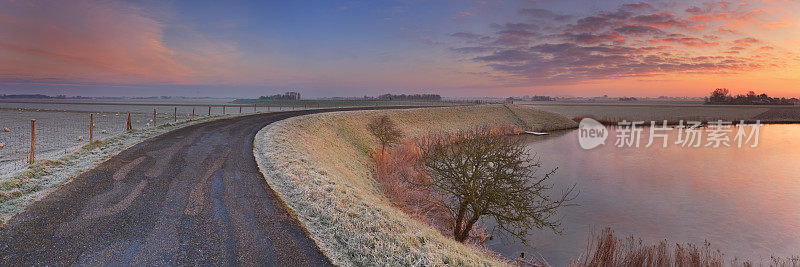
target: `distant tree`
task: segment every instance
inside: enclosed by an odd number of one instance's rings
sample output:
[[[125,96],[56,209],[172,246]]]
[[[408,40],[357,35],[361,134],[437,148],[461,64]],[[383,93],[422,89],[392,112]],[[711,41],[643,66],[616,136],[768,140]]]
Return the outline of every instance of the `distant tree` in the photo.
[[[387,116],[380,116],[372,119],[367,125],[367,127],[371,134],[376,137],[379,141],[381,146],[381,154],[385,150],[386,146],[390,146],[398,142],[403,135],[401,131],[397,128],[393,120]]]
[[[710,97],[709,98],[709,102],[714,103],[718,103],[725,102],[729,95],[729,90],[726,88],[717,88],[712,92]]]
[[[442,196],[440,205],[448,209],[452,215],[454,239],[462,243],[466,241],[473,226],[483,217],[490,217],[496,222],[501,234],[509,234],[527,244],[528,233],[535,228],[539,229],[548,228],[560,234],[560,220],[554,217],[558,209],[574,199],[573,193],[574,185],[553,199],[549,192],[552,187],[547,181],[555,172],[557,168],[537,178],[534,174],[542,165],[531,157],[520,140],[512,137],[488,133],[488,131],[476,131],[467,135],[458,137],[447,137],[442,140],[422,145],[421,169],[429,176],[415,184]]]

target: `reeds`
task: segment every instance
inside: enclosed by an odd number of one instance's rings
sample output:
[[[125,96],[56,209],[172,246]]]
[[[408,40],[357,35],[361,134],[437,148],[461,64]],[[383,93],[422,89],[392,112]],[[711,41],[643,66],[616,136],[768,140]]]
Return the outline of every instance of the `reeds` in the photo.
[[[569,266],[575,267],[592,266],[695,266],[711,267],[732,266],[753,266],[752,261],[733,258],[726,264],[725,255],[718,249],[713,248],[707,240],[700,246],[692,244],[669,244],[665,239],[655,244],[647,244],[641,239],[637,239],[632,236],[622,239],[616,237],[610,228],[605,228],[598,234],[592,233],[587,243],[587,252],[571,262]],[[766,266],[790,266],[795,267],[800,266],[800,257],[794,256],[789,258],[771,257]]]

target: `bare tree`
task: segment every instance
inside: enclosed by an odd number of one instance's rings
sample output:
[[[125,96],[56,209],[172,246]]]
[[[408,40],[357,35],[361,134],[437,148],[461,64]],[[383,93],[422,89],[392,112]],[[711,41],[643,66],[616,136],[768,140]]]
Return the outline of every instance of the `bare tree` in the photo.
[[[427,179],[412,182],[441,196],[441,205],[448,209],[453,217],[453,235],[456,240],[463,243],[469,238],[469,234],[475,224],[483,217],[490,217],[496,222],[501,234],[508,234],[526,244],[526,237],[533,228],[548,228],[561,234],[560,219],[555,218],[557,209],[568,204],[573,198],[574,185],[553,198],[548,193],[554,187],[547,181],[555,172],[557,168],[537,178],[534,173],[541,167],[540,161],[530,155],[518,138],[494,134],[487,130],[477,130],[466,134],[445,136],[421,145],[422,154],[421,163],[422,170],[428,175]]]
[[[398,142],[403,135],[401,131],[397,128],[393,120],[387,116],[380,116],[372,119],[367,125],[368,130],[379,140],[381,147],[381,152],[384,151],[386,146],[390,146]]]

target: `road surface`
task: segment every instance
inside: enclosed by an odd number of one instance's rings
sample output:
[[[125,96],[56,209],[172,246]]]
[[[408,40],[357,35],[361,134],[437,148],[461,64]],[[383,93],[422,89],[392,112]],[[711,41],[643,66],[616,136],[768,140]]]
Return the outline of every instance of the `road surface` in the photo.
[[[326,266],[331,264],[288,211],[265,181],[256,164],[252,151],[254,135],[265,125],[284,118],[321,111],[297,111],[254,115],[214,121],[186,127],[167,133],[131,147],[93,169],[82,174],[13,218],[0,229],[0,266],[39,265],[237,265]]]

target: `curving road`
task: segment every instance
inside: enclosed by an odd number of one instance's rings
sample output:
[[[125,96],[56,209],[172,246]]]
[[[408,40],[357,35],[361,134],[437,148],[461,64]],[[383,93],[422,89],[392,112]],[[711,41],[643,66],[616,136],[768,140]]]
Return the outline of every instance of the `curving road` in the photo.
[[[161,135],[129,148],[95,168],[84,173],[11,219],[0,231],[0,266],[39,265],[238,265],[326,266],[331,264],[288,211],[281,201],[266,183],[256,164],[252,151],[254,135],[265,125],[285,118],[330,110],[315,110],[261,114],[214,121],[186,127]]]

